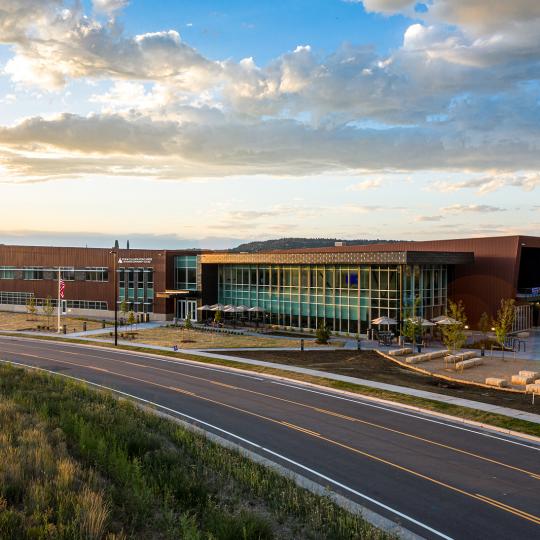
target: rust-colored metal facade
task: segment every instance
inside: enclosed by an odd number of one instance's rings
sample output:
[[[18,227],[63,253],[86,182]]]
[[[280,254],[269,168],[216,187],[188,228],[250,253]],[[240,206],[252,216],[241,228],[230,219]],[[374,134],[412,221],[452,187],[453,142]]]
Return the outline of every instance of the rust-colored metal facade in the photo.
[[[109,312],[114,311],[114,284],[113,277],[116,257],[116,269],[127,268],[152,267],[154,272],[154,291],[162,291],[173,287],[174,279],[174,256],[194,254],[193,250],[173,250],[118,249],[34,246],[22,246],[0,245],[0,267],[15,267],[15,279],[0,279],[0,291],[11,292],[33,293],[36,298],[45,298],[50,295],[54,300],[57,295],[57,275],[53,270],[59,267],[73,267],[76,271],[74,280],[66,282],[66,298],[70,299],[107,302]],[[82,269],[103,267],[108,269],[108,280],[103,282],[85,281]],[[173,300],[160,298],[156,295],[152,312],[165,317],[167,313],[174,313]],[[23,268],[32,266],[44,268],[44,279],[34,280],[23,279]]]
[[[85,281],[83,273],[76,272],[75,280],[66,283],[66,298],[71,299],[107,302],[109,311],[115,308],[113,272],[116,257],[117,269],[143,266],[153,268],[155,293],[175,288],[175,257],[183,255],[199,255],[197,262],[197,290],[194,294],[199,302],[210,303],[217,301],[217,264],[345,264],[349,263],[410,265],[436,262],[449,265],[448,293],[450,298],[464,301],[470,325],[475,326],[483,311],[494,317],[502,298],[517,298],[520,276],[526,275],[528,286],[540,286],[540,272],[536,283],[535,267],[540,268],[540,237],[522,236],[500,237],[394,243],[275,251],[255,254],[249,254],[192,250],[161,250],[119,249],[116,255],[110,249],[0,245],[0,266],[17,268],[14,279],[0,279],[0,291],[33,293],[37,298],[56,297],[57,281],[51,270],[58,267],[72,267],[78,270],[90,267],[106,267],[110,275],[106,282]],[[162,318],[175,315],[175,299],[155,294],[153,312]],[[24,280],[20,269],[32,266],[44,268],[44,280]],[[524,248],[527,271],[520,267]]]
[[[453,274],[449,280],[449,297],[455,300],[462,300],[466,307],[469,323],[475,327],[482,313],[486,312],[491,316],[495,316],[501,300],[505,298],[517,298],[519,273],[523,248],[540,249],[540,237],[517,236],[440,240],[413,242],[402,242],[387,244],[374,244],[363,246],[343,246],[321,249],[313,248],[294,251],[298,253],[309,254],[318,253],[359,253],[408,251],[445,252],[473,252],[474,263],[454,265]],[[539,269],[537,285],[540,285],[540,267]],[[287,253],[285,251],[272,253]]]

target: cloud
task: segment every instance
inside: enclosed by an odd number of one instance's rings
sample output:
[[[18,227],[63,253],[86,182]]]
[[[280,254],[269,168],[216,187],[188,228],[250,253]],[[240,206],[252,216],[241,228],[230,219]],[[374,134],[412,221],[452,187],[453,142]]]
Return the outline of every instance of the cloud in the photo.
[[[229,59],[211,60],[184,41],[174,28],[130,36],[114,18],[107,21],[84,12],[84,3],[67,3],[60,0],[0,0],[0,41],[10,45],[13,52],[4,70],[19,87],[28,85],[59,92],[72,80],[105,81],[90,99],[97,110],[85,116],[69,112],[46,118],[34,117],[0,128],[0,163],[7,172],[4,181],[32,181],[86,174],[139,175],[170,179],[238,174],[269,174],[299,176],[329,172],[446,170],[484,173],[461,182],[435,185],[442,191],[474,189],[483,194],[508,185],[532,191],[540,183],[533,172],[540,167],[540,105],[538,101],[540,43],[536,3],[495,1],[490,12],[486,2],[438,0],[424,13],[415,14],[416,21],[405,31],[402,46],[382,57],[371,45],[345,44],[329,54],[321,55],[305,43],[261,66],[249,57],[237,62]],[[389,14],[397,12],[412,13],[415,3],[401,0],[365,0],[365,9]],[[95,0],[93,9],[112,14],[127,4],[124,0]],[[377,180],[367,180],[349,188],[354,191],[378,188]],[[489,180],[486,171],[497,170],[497,176]],[[525,173],[516,177],[516,162]]]
[[[100,12],[111,15],[117,11],[121,10],[129,4],[129,0],[92,0],[93,6],[95,11]]]
[[[377,178],[375,179],[369,179],[355,184],[348,187],[347,188],[348,191],[363,191],[367,190],[376,189],[381,186],[381,180]]]
[[[500,189],[504,187],[517,187],[527,191],[533,191],[536,187],[540,185],[540,174],[535,171],[524,171],[517,174],[507,173],[505,174],[501,173],[490,176],[480,176],[457,182],[439,182],[435,183],[431,186],[431,190],[445,192],[452,192],[464,189],[477,189],[478,194],[486,194]]]
[[[456,204],[441,209],[441,212],[448,214],[478,213],[485,213],[502,212],[508,209],[487,205],[468,205]]]
[[[437,222],[443,220],[442,216],[438,215],[435,215],[431,216],[416,216],[413,221],[420,222]]]

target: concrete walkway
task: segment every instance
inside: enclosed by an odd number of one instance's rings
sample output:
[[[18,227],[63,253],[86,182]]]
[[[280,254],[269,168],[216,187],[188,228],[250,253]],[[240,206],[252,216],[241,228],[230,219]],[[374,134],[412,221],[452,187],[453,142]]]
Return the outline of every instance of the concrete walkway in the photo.
[[[178,349],[177,353],[219,359],[233,362],[260,366],[313,376],[365,386],[450,404],[484,411],[540,424],[540,414],[528,413],[514,409],[427,391],[337,374],[313,369],[262,361],[254,359],[225,355],[223,350],[211,352],[207,350],[189,349]],[[136,343],[124,340],[117,342],[121,345],[132,347],[140,346],[157,352],[164,351],[171,352],[172,348],[155,345]],[[106,343],[112,346],[111,341],[92,337],[78,337],[80,339],[89,343],[95,342]],[[23,337],[39,335],[35,332],[15,332]],[[68,339],[74,335],[61,335],[56,337]],[[297,349],[280,348],[276,350],[299,350]]]

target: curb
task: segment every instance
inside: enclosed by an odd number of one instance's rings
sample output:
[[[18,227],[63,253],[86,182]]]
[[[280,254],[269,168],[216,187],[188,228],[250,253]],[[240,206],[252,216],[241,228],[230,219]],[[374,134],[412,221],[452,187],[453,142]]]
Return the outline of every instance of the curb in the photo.
[[[357,399],[360,399],[390,406],[396,409],[404,409],[421,413],[425,415],[447,420],[457,424],[467,425],[531,441],[540,444],[540,437],[484,423],[423,408],[419,406],[411,405],[387,399],[330,387],[314,383],[288,378],[284,376],[265,373],[234,367],[217,364],[210,365],[227,371],[238,372],[245,374],[255,374],[259,377],[287,382]],[[206,362],[154,353],[141,352],[87,344],[63,342],[68,345],[85,347],[97,350],[108,350],[133,355],[140,355],[161,360],[166,359],[199,365],[208,366]],[[34,339],[30,337],[7,336],[22,339]],[[455,405],[466,409],[479,410],[470,407]],[[499,413],[491,413],[508,418],[512,418]],[[405,397],[409,394],[401,394]],[[522,420],[527,422],[534,423],[527,420]],[[428,400],[430,398],[421,398]]]

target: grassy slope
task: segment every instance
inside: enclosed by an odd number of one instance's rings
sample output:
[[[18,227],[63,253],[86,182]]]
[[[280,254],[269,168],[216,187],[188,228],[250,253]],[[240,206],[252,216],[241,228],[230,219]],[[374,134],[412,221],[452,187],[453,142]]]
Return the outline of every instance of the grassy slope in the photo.
[[[129,402],[60,378],[0,365],[0,539],[37,539],[60,538],[68,539],[179,538],[202,539],[335,538],[385,538],[383,534],[324,498],[300,489],[290,480],[229,450],[220,447],[166,420],[140,410]]]

